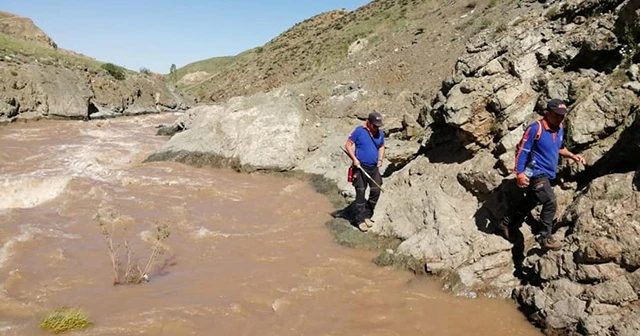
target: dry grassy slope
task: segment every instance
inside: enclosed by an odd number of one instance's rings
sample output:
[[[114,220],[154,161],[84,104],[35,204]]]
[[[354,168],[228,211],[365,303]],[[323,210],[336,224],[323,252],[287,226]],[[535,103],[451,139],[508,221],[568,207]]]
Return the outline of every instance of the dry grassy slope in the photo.
[[[175,75],[168,74],[167,80],[173,83],[181,90],[186,92],[187,91],[201,83],[219,74],[222,69],[223,69],[233,62],[235,56],[226,56],[222,57],[215,57],[200,61],[188,64],[176,70]]]
[[[0,33],[14,37],[19,39],[36,43],[44,47],[53,48],[57,48],[55,42],[34,24],[32,20],[15,15],[11,13],[0,11]]]
[[[392,92],[409,91],[430,95],[452,68],[458,55],[462,52],[467,37],[483,29],[495,29],[505,20],[514,18],[504,14],[505,8],[515,9],[518,1],[508,0],[376,0],[352,12],[334,11],[315,16],[296,25],[261,47],[249,50],[235,57],[231,63],[219,69],[219,73],[198,85],[191,86],[187,91],[203,101],[220,101],[235,95],[244,95],[267,90],[283,85],[327,78],[337,81],[355,81],[370,89]],[[362,52],[349,56],[347,47],[360,38],[366,38],[369,43]]]

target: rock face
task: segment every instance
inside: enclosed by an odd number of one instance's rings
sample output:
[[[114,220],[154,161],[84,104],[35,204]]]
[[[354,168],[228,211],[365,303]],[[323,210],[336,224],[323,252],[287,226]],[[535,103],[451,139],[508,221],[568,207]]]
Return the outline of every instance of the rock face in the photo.
[[[137,74],[130,74],[126,80],[117,80],[104,73],[97,71],[86,71],[54,65],[43,65],[35,63],[17,63],[4,61],[0,63],[7,66],[0,67],[0,90],[2,94],[0,101],[0,123],[23,119],[54,118],[89,119],[111,117],[144,113],[157,113],[161,111],[185,109],[191,103],[189,99],[176,92],[160,79]]]
[[[192,104],[191,100],[164,83],[161,77],[150,74],[146,75],[123,70],[125,80],[117,80],[101,67],[101,63],[82,55],[58,48],[53,41],[29,20],[8,13],[0,12],[0,38],[3,42],[0,49],[0,124],[21,119],[58,118],[86,119],[112,117],[144,113],[157,113],[161,111],[185,109]]]

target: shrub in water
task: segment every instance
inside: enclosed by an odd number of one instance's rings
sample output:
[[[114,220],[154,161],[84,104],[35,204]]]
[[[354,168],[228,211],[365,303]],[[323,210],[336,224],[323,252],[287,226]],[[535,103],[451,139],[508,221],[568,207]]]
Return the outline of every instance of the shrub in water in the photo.
[[[85,313],[81,309],[62,307],[50,313],[47,317],[43,319],[40,325],[41,329],[49,330],[57,334],[65,331],[83,329],[91,325],[91,323]]]

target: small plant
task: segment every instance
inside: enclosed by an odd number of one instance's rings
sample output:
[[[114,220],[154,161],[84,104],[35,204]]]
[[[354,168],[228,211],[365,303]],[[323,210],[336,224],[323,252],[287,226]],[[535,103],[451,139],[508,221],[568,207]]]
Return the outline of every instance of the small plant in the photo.
[[[488,19],[483,19],[479,22],[478,31],[486,30],[484,29],[488,28],[491,24],[491,21]]]
[[[81,309],[75,308],[63,307],[55,310],[42,320],[39,326],[42,329],[51,331],[57,334],[72,330],[83,329],[89,327],[92,323]]]
[[[487,4],[487,8],[491,8],[495,6],[497,4],[497,0],[489,0]]]
[[[144,67],[141,67],[139,71],[141,73],[145,75],[150,75],[151,73],[151,72],[148,68]]]
[[[104,63],[101,67],[105,70],[114,78],[118,80],[124,80],[125,78],[125,72],[123,68],[111,63]]]
[[[171,64],[169,72],[169,74],[171,81],[176,82],[177,80],[177,68],[175,64]]]
[[[156,233],[150,247],[149,257],[143,268],[140,267],[128,240],[124,239],[119,242],[114,240],[116,225],[119,216],[111,211],[106,218],[99,213],[94,218],[98,223],[101,233],[104,237],[107,244],[107,248],[112,267],[113,285],[139,284],[149,281],[149,275],[153,269],[161,264],[162,258],[166,251],[163,241],[167,239],[170,235],[170,224],[166,223],[155,223],[155,227]]]

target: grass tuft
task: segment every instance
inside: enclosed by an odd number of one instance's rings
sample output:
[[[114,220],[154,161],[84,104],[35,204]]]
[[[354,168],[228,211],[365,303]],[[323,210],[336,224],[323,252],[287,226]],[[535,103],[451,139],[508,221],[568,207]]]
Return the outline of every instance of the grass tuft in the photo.
[[[77,330],[89,327],[92,323],[84,312],[78,308],[73,308],[63,307],[55,310],[42,320],[39,327],[45,330],[49,330],[57,334],[72,330]]]

